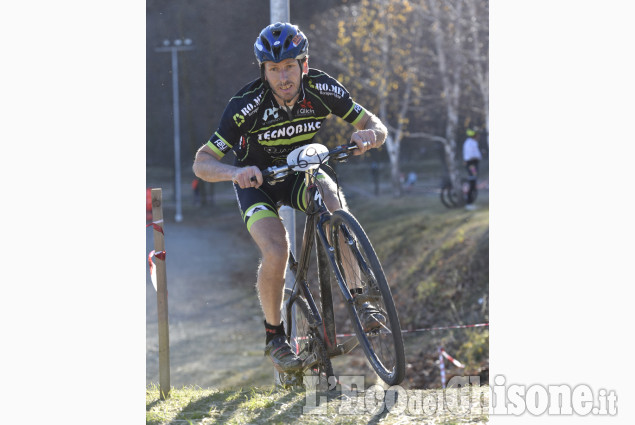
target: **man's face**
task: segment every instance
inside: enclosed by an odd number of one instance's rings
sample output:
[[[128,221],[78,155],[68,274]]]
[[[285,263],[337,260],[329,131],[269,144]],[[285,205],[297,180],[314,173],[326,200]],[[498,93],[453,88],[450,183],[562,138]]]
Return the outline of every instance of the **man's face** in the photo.
[[[265,78],[268,82],[274,94],[278,99],[276,100],[289,104],[295,101],[299,95],[302,74],[302,70],[299,65],[297,60],[289,58],[277,63],[269,61],[264,63]],[[307,68],[306,62],[304,62],[304,68]]]

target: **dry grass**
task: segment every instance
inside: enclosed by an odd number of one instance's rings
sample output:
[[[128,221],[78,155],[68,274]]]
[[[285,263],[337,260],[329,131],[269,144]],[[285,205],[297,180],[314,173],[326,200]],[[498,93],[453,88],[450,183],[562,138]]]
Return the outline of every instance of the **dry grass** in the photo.
[[[385,391],[379,387],[370,387],[364,392],[347,394],[337,390],[325,393],[306,392],[302,389],[288,390],[273,387],[223,390],[188,387],[172,390],[169,399],[160,401],[157,386],[149,386],[146,395],[146,424],[264,424],[378,424],[393,425],[429,423],[438,424],[458,424],[462,423],[481,424],[488,423],[489,390],[487,386],[440,390],[411,390]]]

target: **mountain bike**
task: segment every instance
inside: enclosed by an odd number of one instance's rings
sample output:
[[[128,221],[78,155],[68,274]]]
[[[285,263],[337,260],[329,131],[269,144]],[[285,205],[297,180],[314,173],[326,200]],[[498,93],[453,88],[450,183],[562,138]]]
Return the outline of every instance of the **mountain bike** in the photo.
[[[288,265],[294,281],[293,288],[286,288],[282,314],[288,341],[302,362],[302,369],[293,373],[278,373],[277,379],[283,387],[303,385],[305,375],[317,376],[320,385],[332,385],[336,380],[330,358],[350,353],[357,345],[361,346],[370,364],[379,377],[389,385],[399,384],[405,377],[405,359],[401,328],[391,291],[379,260],[363,228],[351,213],[341,209],[331,212],[327,210],[318,189],[320,183],[318,174],[326,168],[333,169],[326,164],[329,159],[341,162],[347,160],[357,145],[341,145],[331,150],[320,144],[309,144],[288,153],[286,165],[270,167],[262,171],[263,177],[273,184],[283,179],[291,172],[305,172],[307,195],[306,221],[298,259],[290,252]],[[337,336],[331,281],[333,275],[343,297],[354,332],[339,341]],[[317,288],[308,273],[314,244],[317,260]],[[376,326],[371,329],[364,326],[369,316]],[[311,292],[319,290],[319,304]]]
[[[463,206],[466,204],[470,191],[470,180],[465,177],[460,178],[461,190],[457,192],[453,188],[452,181],[448,178],[444,179],[440,194],[441,203],[448,208],[453,208]],[[473,200],[475,201],[479,192],[475,187],[472,191]]]

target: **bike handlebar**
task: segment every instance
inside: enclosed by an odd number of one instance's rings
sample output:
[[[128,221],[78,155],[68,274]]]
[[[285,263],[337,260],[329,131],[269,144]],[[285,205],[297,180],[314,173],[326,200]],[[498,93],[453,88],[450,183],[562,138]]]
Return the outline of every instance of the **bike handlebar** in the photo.
[[[346,144],[338,146],[328,151],[328,158],[337,161],[342,161],[350,156],[350,152],[358,149],[357,145],[353,143],[354,144]],[[283,178],[292,170],[292,166],[287,164],[279,166],[271,166],[261,171],[263,178],[271,178],[273,175],[273,179]],[[249,180],[254,181],[258,180],[254,176]],[[369,143],[368,141],[363,143]]]

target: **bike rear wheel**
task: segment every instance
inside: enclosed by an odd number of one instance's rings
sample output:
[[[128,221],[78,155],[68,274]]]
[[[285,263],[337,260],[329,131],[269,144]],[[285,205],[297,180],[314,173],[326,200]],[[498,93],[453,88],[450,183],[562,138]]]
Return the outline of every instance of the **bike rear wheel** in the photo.
[[[350,213],[342,210],[336,210],[331,217],[329,233],[338,269],[349,291],[354,296],[354,303],[347,304],[352,323],[359,341],[371,365],[380,378],[389,385],[399,384],[405,377],[405,357],[401,329],[393,298],[381,265],[369,240],[362,227]],[[369,333],[363,330],[364,315],[363,310],[368,307],[368,302],[379,312],[373,317],[383,317],[383,323]]]
[[[310,326],[312,322],[310,309],[309,305],[304,296],[300,295],[294,301],[292,305],[291,323],[287,324],[287,334],[290,336],[289,341],[292,348],[296,354],[303,362],[303,370],[294,376],[289,376],[282,378],[297,385],[303,385],[303,375],[314,376],[318,378],[317,385],[319,389],[324,390],[328,389],[330,383],[333,387],[334,375],[333,368],[324,343],[315,329]],[[288,300],[291,295],[291,290],[287,287],[284,292]]]

